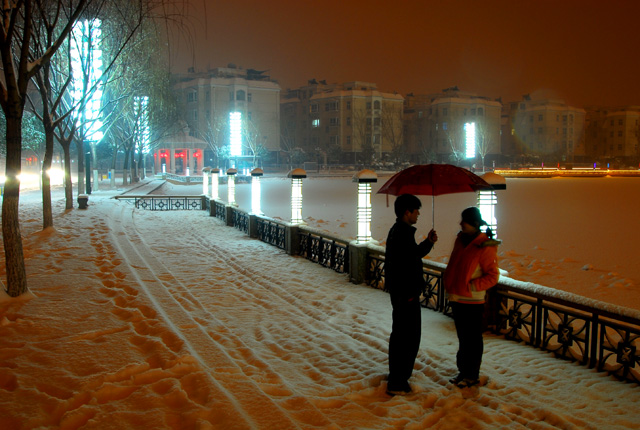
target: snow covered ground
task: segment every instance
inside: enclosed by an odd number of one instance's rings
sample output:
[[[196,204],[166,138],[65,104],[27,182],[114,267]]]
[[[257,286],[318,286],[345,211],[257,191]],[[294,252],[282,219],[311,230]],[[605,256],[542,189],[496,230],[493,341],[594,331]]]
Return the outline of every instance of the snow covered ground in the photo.
[[[31,295],[25,298],[0,300],[0,429],[62,428],[235,429],[387,429],[391,428],[478,429],[634,429],[640,427],[640,388],[532,348],[487,334],[482,374],[485,386],[460,391],[446,381],[455,373],[456,338],[452,320],[435,312],[423,309],[423,340],[411,383],[414,394],[389,398],[385,393],[387,343],[391,325],[390,305],[387,293],[347,282],[347,277],[246,236],[203,212],[137,212],[130,204],[111,199],[116,190],[93,192],[88,210],[65,211],[61,192],[54,193],[55,228],[41,233],[41,208],[35,191],[22,194],[21,221]],[[457,223],[457,216],[448,220],[436,219],[443,254],[449,250],[445,223]]]

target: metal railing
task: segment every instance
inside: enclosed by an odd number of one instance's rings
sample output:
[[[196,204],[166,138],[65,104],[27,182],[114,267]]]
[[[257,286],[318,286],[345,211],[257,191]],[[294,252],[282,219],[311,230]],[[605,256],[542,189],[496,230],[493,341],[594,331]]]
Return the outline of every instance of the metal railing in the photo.
[[[203,176],[192,176],[180,175],[169,173],[165,173],[167,174],[163,174],[166,178],[168,180],[175,182],[185,183],[188,184],[203,183]]]
[[[539,292],[533,292],[521,287],[499,283],[493,292],[496,309],[496,324],[495,331],[509,339],[526,343],[552,353],[560,358],[581,363],[599,371],[605,371],[621,379],[640,383],[640,320],[636,317],[613,310],[607,310],[597,303],[590,305],[582,304],[582,300],[570,300]]]
[[[298,254],[325,267],[330,268],[340,273],[349,273],[348,244],[347,240],[322,233],[315,232],[300,226]]]
[[[239,230],[249,235],[249,214],[243,211],[234,208],[232,211],[232,225]]]
[[[562,359],[573,361],[612,375],[622,380],[640,383],[640,312],[616,307],[542,286],[528,287],[525,283],[503,278],[489,291],[487,309],[487,325],[495,333],[507,339],[525,343],[549,352]],[[348,273],[352,270],[349,259],[350,241],[306,227],[251,214],[216,200],[207,202],[204,196],[121,196],[117,198],[134,200],[136,208],[155,210],[187,210],[212,208],[209,214],[262,241],[341,273]],[[445,265],[424,261],[423,270],[426,286],[420,301],[424,307],[450,315],[450,307],[445,294],[442,276]],[[367,246],[366,253],[365,282],[373,288],[385,290],[384,247]]]
[[[631,311],[627,314],[614,309],[606,309],[608,305],[564,293],[560,294],[551,288],[541,287],[530,290],[516,280],[500,282],[490,290],[488,302],[488,325],[493,332],[507,339],[525,343],[552,353],[557,357],[582,364],[613,375],[622,380],[640,383],[640,319],[637,312]],[[424,272],[426,287],[421,300],[423,306],[450,315],[450,307],[445,295],[442,278],[443,268],[424,263]],[[367,259],[367,283],[375,288],[384,289],[384,258],[382,252],[372,252]]]
[[[117,199],[132,202],[137,209],[157,211],[184,210],[202,210],[206,209],[206,197],[202,196],[174,196],[160,195],[156,196],[152,195],[123,195],[114,197]]]
[[[270,244],[284,250],[286,249],[286,234],[287,230],[284,224],[265,218],[257,217],[256,221],[257,229],[257,238],[262,241]]]

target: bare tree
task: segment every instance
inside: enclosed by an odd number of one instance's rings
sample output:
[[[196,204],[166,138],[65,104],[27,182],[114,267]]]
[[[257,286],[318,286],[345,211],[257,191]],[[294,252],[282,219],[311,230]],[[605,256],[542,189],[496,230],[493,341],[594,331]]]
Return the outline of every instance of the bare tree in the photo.
[[[31,57],[30,52],[33,41],[33,28],[41,18],[41,3],[34,0],[17,0],[15,1],[4,1],[2,15],[2,30],[0,30],[0,55],[2,62],[0,85],[0,102],[7,121],[6,138],[7,146],[6,169],[6,180],[2,208],[2,225],[7,277],[7,292],[10,296],[15,297],[27,291],[27,283],[22,242],[19,224],[19,193],[20,183],[18,178],[21,170],[22,133],[22,122],[29,84],[31,80],[52,57],[72,30],[73,25],[86,8],[89,0],[70,0],[48,3],[47,6],[58,10],[60,15],[64,20],[49,49],[39,57]]]
[[[352,136],[352,144],[354,152],[360,152],[361,161],[366,166],[370,165],[372,162],[374,154],[374,149],[372,139],[372,127],[371,118],[363,108],[352,110],[351,124],[353,133]],[[357,163],[357,159],[353,161]]]
[[[463,126],[460,124],[453,124],[444,122],[442,126],[443,127],[442,134],[445,138],[451,151],[449,155],[452,162],[458,165],[464,157],[464,141],[465,135]]]
[[[44,125],[46,138],[46,153],[42,175],[43,191],[43,229],[53,225],[51,211],[50,180],[47,174],[52,161],[54,136],[56,130],[64,152],[68,152],[70,148],[66,143],[76,142],[78,155],[78,193],[82,192],[84,161],[84,142],[88,136],[95,131],[96,117],[90,118],[85,115],[87,106],[98,91],[109,81],[107,77],[123,50],[129,43],[141,24],[147,19],[148,9],[151,4],[150,0],[138,0],[133,2],[125,0],[115,0],[108,2],[100,2],[94,1],[82,16],[83,21],[82,32],[73,31],[49,63],[44,65],[36,76],[35,82],[40,94],[42,109],[41,119]],[[33,27],[35,36],[32,50],[37,57],[49,49],[54,36],[59,30],[59,16],[49,10],[45,10],[38,26]],[[73,208],[73,198],[70,171],[65,163],[66,205],[67,209]],[[108,59],[105,63],[102,56],[96,58],[92,48],[97,44],[106,45],[101,48],[111,53],[104,56]],[[91,75],[96,68],[104,69],[104,76],[97,80]],[[94,165],[96,162],[95,145],[91,146]],[[97,28],[102,36],[94,41]],[[71,60],[75,49],[76,61]],[[69,154],[65,154],[65,159],[70,159]]]
[[[305,161],[306,155],[304,149],[299,146],[295,136],[296,136],[294,125],[288,122],[284,127],[281,127],[281,133],[280,146],[281,152],[285,153],[287,157],[288,169],[291,170],[296,166],[300,165]],[[334,151],[333,154],[338,157],[340,151]],[[323,150],[322,155],[327,154]]]
[[[22,136],[23,132],[22,125],[30,82],[52,59],[67,39],[76,23],[85,13],[92,16],[101,11],[103,6],[107,3],[117,8],[116,2],[103,0],[53,0],[49,1],[33,0],[4,0],[1,16],[2,26],[0,33],[0,55],[2,63],[0,74],[0,103],[6,119],[6,150],[5,188],[2,206],[2,225],[6,264],[7,282],[7,292],[10,296],[15,297],[27,291],[27,283],[22,242],[19,224],[19,175],[21,170]],[[40,22],[56,17],[55,30],[40,47],[45,49],[37,49],[37,36]],[[67,124],[69,142],[74,133],[75,124]],[[66,167],[70,165],[70,160],[65,156]],[[38,34],[45,35],[45,31]]]
[[[214,162],[215,166],[210,167],[220,167],[222,161],[226,160],[228,157],[228,146],[225,145],[225,139],[227,135],[227,125],[228,123],[225,115],[215,112],[213,118],[207,118],[206,127],[202,134],[202,136],[207,143],[209,148],[213,153],[215,158]]]
[[[485,121],[478,121],[476,124],[476,143],[477,155],[479,155],[481,159],[482,167],[483,172],[485,172],[485,157],[494,149],[495,143],[494,133],[489,124]]]
[[[389,142],[391,148],[390,155],[395,166],[399,166],[402,162],[406,161],[406,154],[404,146],[404,137],[403,115],[402,108],[393,109],[388,107],[382,111],[381,117],[382,133],[386,141]]]
[[[244,138],[244,145],[253,158],[253,167],[258,167],[258,159],[268,153],[265,145],[266,143],[266,137],[262,135],[259,129],[253,121],[247,119],[243,121],[242,129],[242,134]]]

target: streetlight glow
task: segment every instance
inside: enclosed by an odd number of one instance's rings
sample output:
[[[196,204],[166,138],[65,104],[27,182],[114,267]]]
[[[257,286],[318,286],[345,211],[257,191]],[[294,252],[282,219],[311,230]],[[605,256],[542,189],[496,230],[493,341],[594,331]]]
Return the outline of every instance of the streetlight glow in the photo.
[[[291,222],[295,224],[299,224],[303,223],[302,212],[302,203],[303,199],[302,194],[302,179],[306,177],[306,171],[299,168],[289,172],[288,177],[292,178],[291,207],[292,214],[291,217]]]
[[[371,227],[372,216],[371,195],[371,183],[377,182],[377,175],[371,170],[365,169],[354,175],[353,181],[358,183],[357,223],[357,230],[356,243],[364,243],[372,240]]]
[[[219,182],[219,175],[220,169],[216,168],[212,168],[214,169],[211,169],[211,200],[219,199],[218,198],[219,196],[218,192]]]
[[[476,154],[476,134],[475,123],[465,123],[464,127],[465,135],[465,156],[467,159],[471,158],[475,158]]]
[[[228,204],[230,205],[234,205],[236,204],[235,199],[235,175],[237,174],[237,170],[233,168],[227,170],[228,184]]]
[[[230,112],[229,116],[230,132],[230,155],[233,157],[238,157],[242,155],[242,129],[241,125],[242,121],[242,112]]]
[[[258,215],[262,215],[261,206],[261,177],[264,173],[262,169],[256,168],[251,171],[252,183],[251,199],[252,203],[252,213]]]

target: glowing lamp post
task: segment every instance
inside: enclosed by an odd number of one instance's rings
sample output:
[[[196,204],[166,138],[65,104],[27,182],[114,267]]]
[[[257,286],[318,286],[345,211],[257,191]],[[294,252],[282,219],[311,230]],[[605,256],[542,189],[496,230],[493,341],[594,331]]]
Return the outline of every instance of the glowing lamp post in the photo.
[[[491,189],[480,190],[478,193],[478,207],[481,213],[482,219],[488,223],[488,227],[493,231],[495,237],[497,238],[497,220],[495,214],[495,209],[497,205],[497,201],[496,190],[506,189],[506,182],[505,178],[497,174],[490,172],[488,172],[480,176],[484,180],[491,185]]]
[[[220,169],[216,168],[212,168],[210,172],[211,174],[211,200],[218,199],[219,174],[220,170]]]
[[[306,171],[302,169],[298,168],[289,172],[288,177],[292,179],[291,208],[292,211],[291,222],[295,224],[299,224],[303,223],[302,214],[302,179],[306,178]]]
[[[263,170],[259,168],[256,168],[251,171],[252,183],[252,189],[251,193],[252,201],[252,213],[258,215],[262,215],[261,206],[261,188],[260,179],[264,174]]]
[[[209,182],[210,168],[207,167],[202,169],[203,175],[203,195],[208,197],[209,193],[208,188]]]
[[[353,181],[358,183],[357,221],[357,230],[356,243],[364,243],[372,240],[371,229],[372,212],[371,201],[371,184],[377,182],[377,175],[371,170],[365,169],[353,176]]]
[[[228,204],[230,205],[234,205],[236,204],[235,199],[235,176],[237,173],[237,169],[233,168],[229,168],[226,173],[228,177]]]

